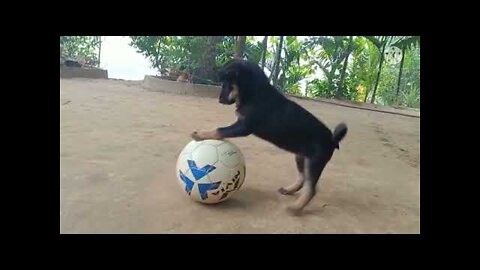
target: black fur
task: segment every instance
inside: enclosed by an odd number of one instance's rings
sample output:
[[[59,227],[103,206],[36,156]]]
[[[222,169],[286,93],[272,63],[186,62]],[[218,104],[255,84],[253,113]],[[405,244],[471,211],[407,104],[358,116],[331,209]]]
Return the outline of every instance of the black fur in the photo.
[[[230,127],[218,129],[222,137],[238,137],[253,134],[274,144],[279,147],[288,151],[308,157],[321,153],[329,158],[334,148],[338,148],[339,143],[347,133],[347,127],[343,122],[337,126],[333,135],[331,131],[312,114],[294,102],[288,99],[269,83],[268,79],[258,65],[242,60],[235,60],[228,62],[220,72],[220,79],[223,85],[219,101],[224,104],[234,104],[235,100],[226,100],[233,85],[237,85],[239,91],[237,111],[240,119]],[[241,134],[237,134],[232,129],[238,130]]]
[[[227,105],[236,103],[238,119],[232,126],[216,129],[222,138],[246,136],[253,134],[283,149],[296,154],[297,167],[304,164],[309,171],[306,183],[315,186],[326,163],[330,160],[335,148],[339,149],[339,143],[345,136],[347,132],[347,126],[343,123],[339,124],[332,133],[327,127],[308,111],[286,97],[270,84],[267,77],[258,65],[243,60],[235,59],[227,63],[220,71],[219,77],[223,84],[219,102]],[[235,89],[239,92],[236,99],[229,99],[230,92]],[[297,169],[303,175],[302,167]]]

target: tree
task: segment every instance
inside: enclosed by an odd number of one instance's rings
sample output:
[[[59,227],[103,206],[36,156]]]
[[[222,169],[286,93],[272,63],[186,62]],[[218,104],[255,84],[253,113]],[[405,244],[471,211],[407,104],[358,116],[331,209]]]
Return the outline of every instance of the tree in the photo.
[[[382,60],[383,64],[380,69],[380,60],[377,65],[374,91],[376,88],[375,95],[369,95],[374,103],[385,105],[398,104],[405,104],[408,97],[409,104],[417,104],[413,97],[420,91],[409,86],[414,85],[418,86],[419,74],[419,59],[414,65],[410,65],[412,57],[411,49],[416,47],[417,42],[411,42],[416,39],[409,36],[390,36],[388,37],[379,38],[365,37],[370,41],[366,44],[371,44],[375,47],[376,53]],[[403,40],[410,42],[409,50],[401,50]],[[405,95],[401,91],[402,88],[411,94]],[[383,48],[384,38],[386,41],[385,49]],[[380,49],[373,44],[381,44]],[[404,53],[395,54],[402,51]],[[400,56],[402,59],[395,57]],[[402,83],[403,80],[407,83]],[[394,61],[387,61],[389,60],[396,60]]]
[[[314,72],[314,69],[310,63],[309,63],[305,53],[307,48],[306,47],[305,42],[301,41],[295,36],[286,36],[284,38],[283,51],[285,56],[281,58],[280,65],[280,77],[277,84],[279,88],[286,92],[296,94],[300,94],[301,92],[299,82]],[[300,63],[302,59],[304,63]]]
[[[216,47],[217,52],[216,59],[216,66],[220,66],[233,58],[235,53],[236,37],[237,36],[223,36],[223,37],[218,44],[217,42],[217,49]]]
[[[102,43],[101,36],[99,36],[97,37],[99,42],[98,49],[98,61],[97,66],[100,67],[101,55],[101,47]]]
[[[396,98],[398,103],[398,98],[399,94],[401,79],[403,70],[403,66],[405,57],[406,49],[404,48],[402,48],[402,53],[400,65],[398,78],[397,83]]]
[[[364,56],[366,59],[363,63],[359,68],[358,72],[355,72],[355,74],[360,74],[362,82],[365,86],[365,95],[363,101],[366,104],[369,93],[374,90],[373,89],[375,81],[375,72],[377,69],[380,58],[378,52],[377,48],[374,43],[368,42],[364,42],[365,54],[358,56],[360,57]],[[360,38],[360,42],[364,41]]]
[[[345,59],[343,65],[343,66],[340,77],[339,87],[337,88],[336,97],[339,98],[343,96],[344,86],[343,82],[344,82],[346,70],[347,70],[348,59],[350,55],[352,49],[353,41],[353,36],[350,36],[349,39],[348,47],[346,53]]]
[[[300,86],[300,81],[313,73],[314,69],[308,61],[308,57],[305,53],[306,47],[304,42],[299,40],[296,36],[286,36],[282,37],[270,37],[270,49],[265,49],[265,36],[262,42],[258,44],[262,47],[262,55],[264,56],[265,60],[264,68],[269,71],[269,80],[281,91],[282,91],[294,94],[302,94]],[[283,44],[279,44],[281,40]],[[302,64],[300,60],[304,61]]]
[[[265,63],[267,56],[267,50],[268,40],[268,36],[265,36],[262,43],[262,52],[261,67],[263,71],[265,67]]]
[[[419,50],[405,51],[403,63],[390,64],[386,65],[385,57],[386,47],[391,46],[401,40],[409,40],[410,37],[382,37],[360,36],[350,38],[321,36],[323,37],[310,37],[306,40],[308,45],[306,52],[310,61],[323,72],[324,78],[315,79],[307,82],[307,94],[311,96],[336,97],[367,102],[367,98],[374,100],[371,102],[387,105],[395,103],[396,90],[398,90],[398,103],[410,106],[419,106]],[[401,77],[399,70],[402,65]],[[409,48],[417,48],[416,45]]]
[[[161,75],[167,75],[169,71],[178,67],[179,68],[183,65],[187,70],[191,71],[196,68],[195,60],[187,62],[186,59],[191,52],[193,47],[199,46],[199,44],[194,44],[200,42],[198,39],[194,40],[189,37],[156,36],[131,36],[131,41],[130,45],[137,49],[137,52],[141,53],[150,60],[152,67],[158,69]]]
[[[131,41],[130,45],[134,47],[141,53],[149,59],[153,67],[159,70],[161,75],[168,75],[171,71],[182,70],[191,73],[196,83],[209,83],[217,81],[217,68],[232,58],[235,54],[237,46],[236,40],[240,42],[243,38],[235,39],[235,36],[131,36]],[[261,45],[259,42],[255,43],[252,39],[245,37],[245,42],[243,54],[249,60],[258,63],[261,57]]]
[[[420,51],[418,47],[412,46],[411,49],[406,49],[403,55],[403,62],[386,65],[384,70],[382,70],[381,80],[379,86],[379,95],[381,95],[384,106],[392,104],[419,108],[420,78]],[[402,72],[400,84],[398,88],[399,70],[402,64]],[[397,93],[397,88],[398,90],[398,96]]]
[[[253,62],[259,65],[262,57],[262,43],[258,41],[257,42],[253,36],[247,36],[246,41],[244,53],[244,55],[248,61]]]
[[[217,55],[216,46],[221,40],[223,38],[220,36],[207,36],[206,41],[206,49],[203,53],[201,59],[199,63],[199,67],[197,76],[214,81],[217,81],[216,62],[216,53]]]
[[[186,71],[200,77],[201,80],[215,80],[216,54],[217,49],[216,46],[221,37],[207,36],[131,36],[131,46],[135,47],[137,51],[148,57],[153,67],[159,70],[160,74],[167,75],[172,71],[181,70]]]
[[[246,42],[246,36],[239,36],[237,37],[235,53],[234,57],[241,58],[243,58],[243,54]]]
[[[273,85],[277,86],[278,81],[278,77],[280,70],[281,50],[282,52],[283,42],[284,36],[280,36],[275,58],[273,71],[271,74],[271,78]]]
[[[338,71],[342,65],[345,59],[350,52],[348,52],[348,43],[345,36],[322,36],[320,37],[310,37],[307,42],[309,54],[311,58],[311,62],[321,69],[328,82],[327,96],[330,97],[336,96],[337,91],[339,87],[340,80]]]
[[[401,81],[404,62],[405,57],[405,53],[415,46],[419,46],[420,42],[420,37],[418,36],[403,36],[405,37],[401,37],[394,42],[391,46],[400,48],[402,52],[401,60],[399,70],[397,85],[396,94],[396,99],[398,103],[398,101],[400,88]]]
[[[381,40],[369,36],[368,39],[371,40],[380,51],[380,58],[378,71],[374,88],[371,100],[371,102],[373,105],[375,101],[375,97],[382,69],[384,58],[385,49],[390,37],[386,36],[383,36]]]
[[[132,45],[149,58],[153,66],[159,69],[161,74],[167,74],[174,69],[183,69],[201,77],[203,83],[216,80],[216,68],[222,65],[236,55],[253,62],[264,68],[270,80],[277,88],[289,93],[301,94],[301,80],[307,80],[306,93],[310,96],[318,96],[363,101],[387,105],[396,103],[408,106],[419,107],[420,79],[420,51],[416,43],[411,40],[419,37],[404,36],[400,37],[342,36],[317,36],[304,39],[294,36],[265,36],[261,37],[245,36],[243,42],[241,37],[223,36],[194,37],[190,36],[144,36],[142,37],[132,37]],[[394,45],[401,49],[405,45],[402,61],[392,62],[385,58],[386,49]],[[316,79],[310,77],[317,69],[323,71],[323,76]]]
[[[100,40],[98,36],[60,36],[60,48],[62,56],[77,59],[87,60],[93,65],[98,65],[98,59],[97,50],[100,44]]]

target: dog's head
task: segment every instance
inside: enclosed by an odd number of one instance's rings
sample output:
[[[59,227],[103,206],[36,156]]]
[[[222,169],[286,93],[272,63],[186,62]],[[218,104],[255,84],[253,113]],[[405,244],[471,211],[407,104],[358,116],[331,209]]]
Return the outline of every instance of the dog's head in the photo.
[[[222,104],[230,105],[239,100],[242,104],[253,95],[259,83],[268,83],[268,79],[258,65],[241,59],[233,59],[225,64],[221,69],[219,73],[219,78],[222,83],[222,89],[219,98],[219,102]]]
[[[238,84],[239,78],[239,67],[233,63],[229,62],[220,70],[219,74],[219,78],[222,83],[222,89],[219,98],[219,103],[229,105],[234,104],[237,99],[239,94]]]

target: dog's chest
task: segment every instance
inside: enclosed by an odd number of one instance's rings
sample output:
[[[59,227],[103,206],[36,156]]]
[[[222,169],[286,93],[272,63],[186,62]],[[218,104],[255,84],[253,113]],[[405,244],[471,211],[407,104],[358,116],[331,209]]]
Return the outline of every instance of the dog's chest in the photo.
[[[244,107],[240,107],[238,103],[237,102],[236,111],[235,109],[235,114],[238,119],[243,120],[245,118],[246,112]]]
[[[235,114],[237,118],[241,120],[245,118],[244,114],[241,114],[243,113],[238,110],[235,110]]]

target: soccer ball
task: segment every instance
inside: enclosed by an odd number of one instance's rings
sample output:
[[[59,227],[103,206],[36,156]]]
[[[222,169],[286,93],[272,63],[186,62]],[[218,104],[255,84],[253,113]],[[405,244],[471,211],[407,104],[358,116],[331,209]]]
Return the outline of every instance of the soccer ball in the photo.
[[[216,140],[206,140],[202,141],[192,141],[186,145],[179,155],[176,166],[177,180],[181,187],[188,196],[194,200],[202,203],[211,204],[218,203],[226,200],[241,187],[244,181],[246,172],[244,157],[239,148],[231,142]]]

